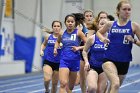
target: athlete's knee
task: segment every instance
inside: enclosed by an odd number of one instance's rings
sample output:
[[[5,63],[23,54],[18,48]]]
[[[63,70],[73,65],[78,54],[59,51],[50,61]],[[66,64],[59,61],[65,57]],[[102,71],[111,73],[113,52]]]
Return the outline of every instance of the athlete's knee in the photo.
[[[58,78],[54,79],[53,77],[52,82],[53,85],[57,85],[58,81]]]
[[[44,81],[50,81],[52,77],[53,76],[49,73],[44,73]]]
[[[53,84],[51,85],[57,86],[57,83],[59,82],[56,81],[51,83]]]
[[[93,93],[97,91],[97,85],[96,85],[90,84],[92,85],[88,85],[88,91],[89,93]]]
[[[57,87],[57,81],[56,83],[52,83],[52,87],[55,87],[53,88]]]
[[[111,82],[111,88],[118,89],[119,89],[120,85],[120,82],[116,80],[116,82],[115,80],[112,84]]]
[[[67,86],[68,85],[68,81],[66,80],[60,80],[60,86],[63,88]]]
[[[98,87],[97,92],[100,93],[105,93],[107,85],[106,87]]]
[[[50,82],[51,80],[51,76],[44,75],[44,81],[46,82]]]
[[[100,84],[99,82],[98,87],[97,91],[99,91],[96,93],[105,93],[105,92],[107,88],[107,82],[104,82],[104,81]]]

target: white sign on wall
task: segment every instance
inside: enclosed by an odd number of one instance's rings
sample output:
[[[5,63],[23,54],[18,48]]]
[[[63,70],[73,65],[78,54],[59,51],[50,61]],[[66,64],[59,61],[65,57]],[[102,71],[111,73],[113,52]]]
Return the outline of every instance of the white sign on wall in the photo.
[[[1,58],[0,57],[0,62],[12,62],[13,61],[13,57],[14,53],[13,55],[14,50],[13,52],[14,48],[14,38],[13,23],[13,19],[9,18],[5,18],[2,22],[1,31],[2,38],[1,49],[5,51],[4,52],[3,55],[0,56]]]

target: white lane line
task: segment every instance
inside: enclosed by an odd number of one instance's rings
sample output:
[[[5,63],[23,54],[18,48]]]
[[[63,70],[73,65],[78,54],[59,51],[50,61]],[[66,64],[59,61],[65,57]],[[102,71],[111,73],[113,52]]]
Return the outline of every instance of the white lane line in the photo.
[[[140,74],[140,72],[138,72],[133,74],[127,75],[126,79],[127,78],[129,78]],[[30,93],[34,93],[46,90],[44,89],[41,89],[37,90],[29,92]],[[79,87],[78,89],[74,89],[73,92],[81,90]]]
[[[45,89],[41,89],[37,90],[29,92],[27,93],[34,93],[38,92],[45,91]],[[49,87],[49,89],[50,89],[50,88]]]
[[[39,89],[41,90],[37,90],[29,92],[27,93],[34,93],[38,92],[45,91],[45,89]],[[78,88],[76,89],[75,89],[71,92],[79,91],[82,89]],[[61,86],[59,85],[57,88],[59,88]],[[51,87],[48,88],[51,89]]]
[[[11,86],[21,84],[30,83],[37,82],[41,81],[41,78],[39,79],[27,81],[17,82],[9,84],[1,85],[0,88],[3,87]],[[42,79],[42,81],[43,81],[43,80]]]
[[[13,90],[25,88],[37,86],[43,85],[43,83],[39,83],[39,84],[28,85],[24,86],[21,87],[21,86],[14,88],[9,89],[0,91],[1,92],[5,92]]]
[[[20,78],[15,78],[11,80],[12,79],[0,81],[0,84],[4,83],[15,82],[13,81],[17,82],[19,80],[24,80],[37,78],[42,78],[44,76],[42,75],[38,76],[34,76],[26,77],[22,78],[24,77]]]
[[[33,77],[25,77],[27,78],[23,78],[11,80],[7,80],[8,83],[10,81],[15,81],[20,80],[32,78],[33,79]],[[137,81],[133,81],[135,82],[128,83],[124,85],[123,84],[121,88],[132,84],[136,82],[139,82],[139,80]],[[35,86],[42,84],[42,83],[38,84],[32,85],[20,87],[21,88],[25,88]],[[140,74],[140,73],[136,73],[132,74],[127,76],[128,77],[130,77]],[[6,91],[12,90],[19,89],[18,87],[16,88],[9,89],[7,90],[3,90]],[[80,87],[79,89],[72,90],[75,91],[79,91]],[[35,93],[37,91],[39,90],[37,90],[35,92],[34,91],[30,93]],[[35,76],[34,78],[37,77],[41,77],[39,76]],[[45,89],[41,89],[39,91],[41,90],[41,91]],[[2,81],[5,83],[6,81]],[[1,91],[0,90],[0,92],[1,92]],[[3,91],[2,90],[2,92],[3,92]]]
[[[126,77],[126,78],[138,75],[140,74],[140,72],[136,72],[138,73],[130,74],[129,76],[129,73]]]
[[[140,82],[140,79],[139,78],[138,80],[125,84],[120,87],[121,88],[123,88],[130,85]]]
[[[34,93],[38,92],[45,91],[45,89],[39,89],[41,90],[37,90],[29,92],[27,93]],[[56,87],[59,88],[61,86],[59,85]],[[51,89],[51,87],[48,88]]]
[[[27,93],[34,93],[38,92],[45,91],[45,89],[39,89],[41,90],[37,90],[29,92]],[[78,89],[74,89],[72,92],[80,91],[82,89],[80,88],[76,88]],[[59,84],[58,89],[60,86]],[[48,88],[51,89],[51,87]]]

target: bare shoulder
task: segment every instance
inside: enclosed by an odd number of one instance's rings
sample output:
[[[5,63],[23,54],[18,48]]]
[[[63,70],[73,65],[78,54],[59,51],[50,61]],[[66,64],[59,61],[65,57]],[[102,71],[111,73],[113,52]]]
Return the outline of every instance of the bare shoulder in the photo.
[[[78,36],[82,34],[85,34],[81,31],[83,30],[77,29],[78,31]]]
[[[139,27],[139,24],[136,22],[132,22],[132,26],[135,27]]]
[[[87,42],[88,41],[92,43],[95,37],[95,33],[94,35],[92,35],[88,38]]]
[[[132,29],[135,34],[135,31],[139,31],[140,29],[140,25],[136,22],[132,22]]]
[[[49,34],[44,37],[46,41],[47,39],[48,41],[48,37],[49,38],[51,34]]]

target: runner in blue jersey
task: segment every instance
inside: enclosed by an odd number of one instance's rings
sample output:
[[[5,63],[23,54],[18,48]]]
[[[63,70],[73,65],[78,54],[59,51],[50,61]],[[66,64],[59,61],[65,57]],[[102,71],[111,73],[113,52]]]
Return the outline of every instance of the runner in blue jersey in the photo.
[[[61,49],[58,49],[58,55],[56,56],[55,57],[53,53],[54,49],[54,45],[57,39],[62,27],[62,25],[60,21],[53,21],[52,24],[53,34],[51,34],[45,38],[44,37],[44,41],[41,46],[40,55],[43,56],[44,56],[43,70],[44,74],[44,79],[45,93],[49,93],[49,84],[52,78],[52,84],[51,93],[56,93],[57,89],[58,77],[59,76],[58,73],[60,61],[60,57]]]
[[[84,13],[71,13],[75,16],[76,20],[76,25],[77,29],[78,29],[82,30],[83,33],[85,34],[83,30],[82,28],[83,28],[85,18],[83,14]],[[80,72],[77,73],[77,78],[75,84],[75,85],[79,85],[80,84],[81,86],[80,81],[82,78],[80,78]],[[83,41],[81,45],[80,43],[80,46],[84,46],[84,42]],[[81,53],[82,49],[81,51],[80,49],[80,55]],[[81,70],[81,69],[80,68],[80,70]]]
[[[131,9],[131,5],[129,1],[125,0],[126,1],[120,1],[118,4],[116,9],[117,11],[116,13],[118,17],[118,20],[113,22],[109,21],[105,26],[97,31],[97,36],[105,43],[109,43],[108,48],[105,52],[104,58],[103,69],[107,76],[110,82],[111,86],[110,93],[117,93],[119,92],[119,88],[121,85],[128,71],[129,65],[132,60],[132,53],[131,55],[132,45],[133,43],[139,46],[140,46],[140,26],[136,22],[132,22],[130,19]],[[107,32],[108,30],[109,32],[109,36],[110,37],[106,38],[102,35]],[[134,39],[134,37],[135,33],[138,38],[139,39]]]
[[[85,35],[87,37],[89,33],[87,32],[89,32],[88,27],[92,22],[94,18],[93,11],[91,10],[85,10],[83,14],[84,18],[83,22],[81,22],[82,26],[78,28],[81,28],[82,31]],[[84,69],[85,62],[84,62],[82,54],[82,50],[81,52],[80,55],[81,53],[80,67],[80,85],[82,93],[85,93],[86,91],[86,77],[85,73],[86,73]],[[82,41],[80,45],[83,46],[84,44]]]
[[[77,28],[81,30],[82,30],[82,31],[85,35],[87,38],[89,35],[89,29],[90,31],[92,27],[94,30],[95,25],[93,23],[92,25],[93,17],[93,12],[91,10],[87,10],[83,13],[85,14],[79,13],[73,13],[71,14],[75,15],[77,24]],[[77,75],[77,77],[76,84],[80,83],[80,88],[81,86],[82,93],[85,93],[86,91],[86,81],[85,77],[84,64],[82,53],[82,49],[80,52],[81,57],[80,66],[80,71]],[[82,46],[84,46],[84,42],[83,41],[79,44]],[[93,33],[93,30],[92,31]]]
[[[63,46],[62,49],[60,61],[59,74],[60,84],[60,88],[59,93],[66,93],[66,86],[69,85],[69,89],[70,89],[69,93],[71,93],[74,87],[77,75],[78,70],[79,72],[80,66],[80,50],[84,48],[80,46],[79,47],[81,39],[82,40],[85,42],[86,42],[86,38],[82,32],[83,31],[78,30],[76,27],[76,23],[75,19],[76,20],[74,15],[67,15],[65,18],[65,23],[66,27],[67,27],[65,31],[61,33],[60,34],[56,43],[55,42],[54,55],[57,55],[57,49],[60,43],[61,42]]]
[[[100,41],[98,37],[94,34],[95,35],[90,36],[87,41],[83,50],[83,56],[85,63],[85,69],[87,72],[87,76],[86,74],[87,78],[87,84],[88,90],[86,90],[90,93],[105,93],[107,84],[107,78],[104,72],[103,71],[102,67],[104,52],[106,48],[105,47],[104,43]],[[98,25],[99,29],[102,28],[107,21],[107,19],[102,19],[100,20]],[[88,52],[90,52],[90,55],[88,55]]]

